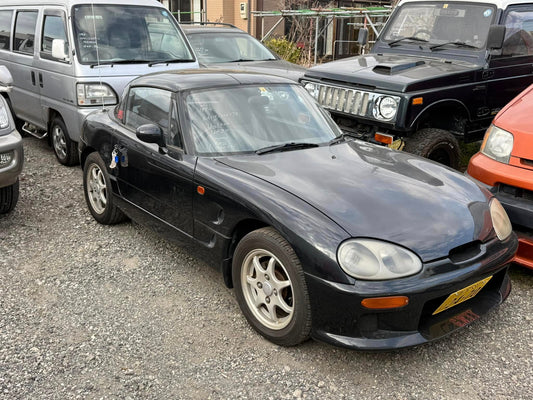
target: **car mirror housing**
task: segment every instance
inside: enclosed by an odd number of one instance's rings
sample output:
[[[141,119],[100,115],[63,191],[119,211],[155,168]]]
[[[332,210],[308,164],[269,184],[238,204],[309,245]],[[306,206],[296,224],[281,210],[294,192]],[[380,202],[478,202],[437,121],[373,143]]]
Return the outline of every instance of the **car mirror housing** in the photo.
[[[63,60],[68,61],[68,52],[65,45],[65,40],[59,39],[53,39],[52,44],[52,57],[59,60]]]
[[[12,76],[6,66],[0,65],[0,92],[10,92],[12,88],[13,83],[13,79]]]
[[[159,145],[159,150],[161,154],[166,154],[166,147],[163,135],[161,129],[158,125],[154,124],[145,124],[137,127],[136,134],[137,138],[146,143],[155,143]]]
[[[491,50],[494,49],[502,49],[506,30],[505,26],[499,25],[490,25],[487,41],[487,49]]]

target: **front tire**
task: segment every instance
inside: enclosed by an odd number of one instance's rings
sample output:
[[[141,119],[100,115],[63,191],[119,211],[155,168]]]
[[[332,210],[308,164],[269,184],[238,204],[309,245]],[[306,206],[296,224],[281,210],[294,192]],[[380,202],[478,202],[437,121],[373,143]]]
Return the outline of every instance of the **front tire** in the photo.
[[[94,152],[89,155],[85,162],[83,172],[83,184],[85,197],[88,208],[95,220],[102,224],[109,225],[118,223],[126,219],[122,211],[116,207],[114,203],[110,178],[104,162],[98,153]]]
[[[301,343],[309,338],[311,327],[311,312],[308,291],[302,267],[298,258],[289,243],[273,228],[263,228],[247,234],[238,244],[233,257],[232,272],[233,283],[237,300],[244,315],[252,327],[259,333],[273,343],[284,346],[292,346]]]
[[[16,205],[18,201],[19,195],[19,179],[12,185],[6,187],[0,188],[0,214],[4,214],[8,213],[13,210]]]
[[[56,157],[61,164],[68,166],[76,165],[79,161],[77,143],[73,141],[70,137],[64,121],[57,115],[50,124],[51,143]]]
[[[429,128],[419,130],[413,135],[406,139],[404,150],[413,154],[415,154],[443,164],[455,169],[459,169],[460,149],[457,139],[449,132],[441,129]]]

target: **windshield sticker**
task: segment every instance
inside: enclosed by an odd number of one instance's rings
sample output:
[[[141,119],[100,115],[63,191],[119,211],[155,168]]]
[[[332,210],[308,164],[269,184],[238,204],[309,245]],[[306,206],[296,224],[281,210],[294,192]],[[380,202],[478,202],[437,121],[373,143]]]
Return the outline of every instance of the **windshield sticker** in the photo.
[[[444,4],[443,7],[444,9],[448,8],[448,4]]]
[[[167,11],[162,11],[161,14],[166,17],[168,16],[168,15]]]
[[[483,16],[487,18],[491,16],[492,14],[492,9],[488,9],[484,11]]]

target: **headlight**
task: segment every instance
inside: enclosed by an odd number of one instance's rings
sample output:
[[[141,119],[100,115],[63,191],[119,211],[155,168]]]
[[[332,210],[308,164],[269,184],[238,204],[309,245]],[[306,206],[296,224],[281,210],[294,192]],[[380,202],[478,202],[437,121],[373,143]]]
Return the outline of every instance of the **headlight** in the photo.
[[[487,131],[485,137],[481,150],[482,153],[495,160],[503,163],[508,164],[513,147],[513,143],[514,139],[511,133],[492,125],[491,125]]]
[[[83,106],[108,105],[112,105],[117,103],[117,97],[115,93],[111,87],[107,84],[93,83],[77,83],[77,95],[78,105]]]
[[[400,246],[377,240],[369,239],[353,239],[345,242],[340,245],[337,253],[338,261],[342,269],[349,275],[355,278],[367,280],[383,280],[399,278],[415,274],[419,272],[422,268],[422,263],[418,256],[406,249]]]
[[[499,239],[503,241],[511,234],[512,230],[512,226],[507,214],[505,210],[497,198],[493,198],[490,203],[490,212],[493,225],[496,233]]]
[[[7,108],[3,103],[4,102],[0,102],[0,129],[4,129],[8,127],[9,125],[9,119],[8,112],[9,112]]]
[[[378,99],[376,103],[377,103],[374,109],[374,117],[378,119],[385,120],[389,120],[393,119],[396,115],[398,108],[398,100],[389,96],[385,96]]]
[[[319,91],[319,86],[313,83],[309,82],[307,82],[306,84],[305,82],[304,88],[316,99],[318,99]]]
[[[3,168],[11,164],[14,158],[14,151],[10,151],[5,153],[0,153],[0,168]]]

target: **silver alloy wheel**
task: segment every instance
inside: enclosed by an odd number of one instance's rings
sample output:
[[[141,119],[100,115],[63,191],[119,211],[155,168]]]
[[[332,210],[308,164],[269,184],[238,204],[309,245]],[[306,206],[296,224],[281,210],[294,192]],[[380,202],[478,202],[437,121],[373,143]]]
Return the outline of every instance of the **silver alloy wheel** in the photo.
[[[255,249],[247,254],[243,262],[241,270],[241,284],[243,291],[244,297],[249,308],[260,323],[266,327],[273,330],[280,330],[284,328],[291,322],[294,312],[294,299],[292,283],[286,269],[277,257],[269,251],[261,249]]]
[[[56,153],[60,159],[65,159],[67,155],[67,144],[66,140],[65,133],[61,127],[57,123],[53,125],[52,134],[52,140],[54,148]]]
[[[93,209],[97,214],[102,214],[105,212],[107,204],[107,188],[103,171],[100,168],[97,164],[91,164],[87,171],[87,190],[88,198]]]

